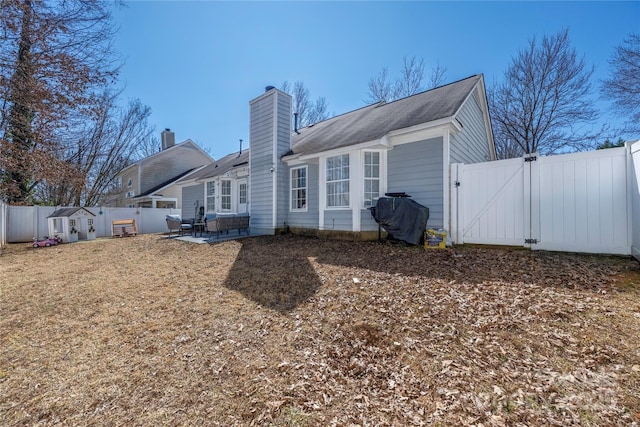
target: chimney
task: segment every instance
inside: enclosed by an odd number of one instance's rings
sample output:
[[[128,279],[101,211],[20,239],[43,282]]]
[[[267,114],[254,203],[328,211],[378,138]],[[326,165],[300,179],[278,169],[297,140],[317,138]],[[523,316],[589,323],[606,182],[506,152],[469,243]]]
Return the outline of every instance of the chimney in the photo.
[[[168,128],[166,128],[161,134],[161,146],[163,151],[175,145],[175,133],[173,132]]]

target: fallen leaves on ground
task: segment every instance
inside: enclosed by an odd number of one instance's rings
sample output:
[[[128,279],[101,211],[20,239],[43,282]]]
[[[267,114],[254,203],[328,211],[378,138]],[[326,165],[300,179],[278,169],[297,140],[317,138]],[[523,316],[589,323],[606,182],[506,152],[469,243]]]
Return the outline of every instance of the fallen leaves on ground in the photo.
[[[143,235],[132,238],[106,239],[39,249],[9,244],[0,259],[0,417],[6,425],[250,425],[296,426],[461,425],[487,426],[578,425],[624,426],[640,424],[640,268],[636,261],[626,258],[473,247],[433,250],[370,242],[331,241],[285,235],[248,238],[211,245],[190,244],[158,235]]]

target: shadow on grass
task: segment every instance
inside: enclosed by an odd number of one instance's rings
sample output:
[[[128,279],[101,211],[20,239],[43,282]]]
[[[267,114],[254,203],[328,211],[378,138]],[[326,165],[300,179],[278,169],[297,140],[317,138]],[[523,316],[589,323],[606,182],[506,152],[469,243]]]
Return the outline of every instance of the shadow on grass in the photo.
[[[290,311],[313,296],[321,286],[321,282],[309,260],[313,257],[318,264],[343,268],[354,268],[420,278],[428,281],[432,279],[477,284],[485,282],[524,283],[536,283],[543,286],[590,290],[597,290],[610,283],[612,276],[632,269],[637,276],[638,268],[637,263],[618,257],[611,262],[602,257],[583,255],[539,252],[498,248],[480,248],[466,247],[442,250],[428,250],[415,246],[405,246],[387,243],[326,240],[301,236],[281,235],[242,239],[243,246],[225,282],[226,287],[239,292],[261,305],[282,312]]]
[[[308,260],[310,254],[299,244],[289,244],[279,236],[263,237],[243,239],[241,249],[223,285],[229,289],[240,292],[246,297],[263,306],[284,313],[289,312],[312,297],[320,287],[321,283],[313,267]]]

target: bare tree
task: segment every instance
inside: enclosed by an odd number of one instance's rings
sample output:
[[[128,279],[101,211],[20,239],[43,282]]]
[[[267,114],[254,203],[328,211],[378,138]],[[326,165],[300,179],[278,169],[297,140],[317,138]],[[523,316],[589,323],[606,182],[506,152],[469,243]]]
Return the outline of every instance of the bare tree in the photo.
[[[395,85],[390,80],[388,74],[388,70],[385,66],[379,74],[369,79],[368,86],[368,92],[367,97],[363,100],[367,104],[371,104],[382,101],[385,102],[389,102],[395,99]]]
[[[405,55],[403,58],[403,66],[401,70],[401,76],[396,82],[395,98],[397,99],[413,95],[423,90],[422,86],[422,82],[424,75],[424,62],[422,58],[417,58],[414,56],[408,59]]]
[[[442,67],[439,63],[436,63],[431,72],[429,89],[432,89],[442,85],[445,83],[446,75],[447,70],[446,67]]]
[[[623,43],[616,48],[609,61],[610,67],[610,77],[602,83],[601,94],[607,98],[612,100],[615,111],[624,117],[630,118],[624,131],[632,133],[636,133],[640,132],[640,34],[630,34],[624,39]]]
[[[291,86],[287,80],[281,85],[281,90],[291,95],[293,104],[292,107],[294,113],[297,113],[298,121],[297,125],[301,128],[327,119],[329,116],[325,97],[321,97],[314,101],[310,100],[310,91],[302,81],[297,81]]]
[[[125,167],[143,153],[139,152],[141,146],[145,147],[153,137],[154,129],[148,125],[148,118],[151,112],[149,107],[145,106],[138,100],[131,101],[125,109],[117,106],[117,95],[105,91],[100,97],[100,102],[96,104],[97,113],[89,118],[79,121],[79,128],[67,133],[59,146],[64,148],[56,157],[73,166],[66,175],[59,177],[52,181],[44,180],[36,188],[36,194],[40,202],[52,205],[94,206],[103,203],[110,192],[116,190],[116,176]]]
[[[43,180],[63,179],[71,173],[69,164],[56,157],[60,152],[60,133],[67,127],[70,115],[77,110],[89,115],[93,110],[95,88],[113,83],[118,71],[110,43],[114,31],[109,5],[99,0],[69,0],[62,2],[51,2],[35,0],[2,0],[0,19],[0,119],[0,197],[17,204],[28,202],[34,188]]]
[[[539,152],[544,155],[564,151],[577,151],[592,147],[599,133],[590,130],[598,116],[590,98],[592,87],[590,83],[593,67],[588,67],[583,58],[578,58],[575,49],[571,48],[568,30],[563,30],[550,37],[544,36],[540,44],[534,38],[530,40],[528,48],[520,51],[505,73],[503,82],[494,87],[489,97],[496,136],[497,151],[509,152],[511,143],[519,146],[523,153]]]
[[[379,102],[389,102],[418,93],[424,90],[422,83],[424,76],[424,60],[414,56],[410,57],[404,56],[400,77],[395,80],[390,79],[387,67],[383,68],[379,74],[369,79],[367,95],[363,101],[368,104]],[[446,75],[446,69],[437,64],[432,70],[430,78],[430,89],[441,85]]]

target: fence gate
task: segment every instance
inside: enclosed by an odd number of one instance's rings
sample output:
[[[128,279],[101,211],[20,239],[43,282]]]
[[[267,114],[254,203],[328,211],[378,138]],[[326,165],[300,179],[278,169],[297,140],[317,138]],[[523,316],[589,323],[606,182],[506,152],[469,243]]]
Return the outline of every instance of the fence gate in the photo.
[[[468,165],[460,164],[452,164],[452,237],[456,243],[471,243],[522,246],[528,235],[529,224],[527,212],[530,203],[529,192],[524,186],[529,184],[529,163],[520,158]]]
[[[543,157],[532,155],[527,157],[468,165],[451,164],[451,238],[456,243],[469,243],[526,246],[533,249],[618,254],[631,254],[632,222],[631,188],[633,183],[628,172],[633,169],[628,147]]]

